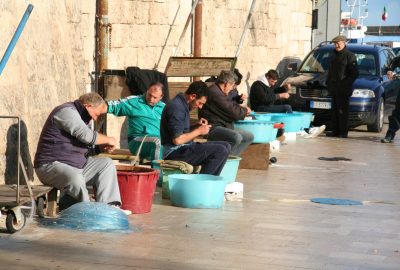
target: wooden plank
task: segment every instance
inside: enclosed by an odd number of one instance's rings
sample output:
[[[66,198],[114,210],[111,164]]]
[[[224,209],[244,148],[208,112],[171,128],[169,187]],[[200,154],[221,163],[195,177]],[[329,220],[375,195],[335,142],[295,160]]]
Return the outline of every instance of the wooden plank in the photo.
[[[246,169],[263,170],[267,170],[269,165],[269,157],[270,147],[269,143],[265,144],[252,144],[244,151],[243,151],[241,155],[242,159],[239,166],[240,169]]]
[[[57,204],[58,190],[55,188],[54,188],[48,193],[47,198],[47,215],[50,217],[55,217],[57,214]]]
[[[233,70],[235,66],[236,62],[236,57],[170,57],[164,73],[169,77],[195,77],[214,76],[219,74],[221,70]]]
[[[16,185],[1,185],[0,188],[0,206],[12,207],[18,205],[16,201]],[[48,186],[38,185],[34,185],[36,186],[31,186],[34,198],[47,194],[52,188]],[[30,196],[29,191],[26,185],[20,185],[20,204],[25,204],[31,201],[31,197]]]

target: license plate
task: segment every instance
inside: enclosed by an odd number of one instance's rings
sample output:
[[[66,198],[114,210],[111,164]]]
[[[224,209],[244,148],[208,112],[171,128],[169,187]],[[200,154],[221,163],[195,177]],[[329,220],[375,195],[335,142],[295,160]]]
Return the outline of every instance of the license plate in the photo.
[[[311,108],[320,109],[331,109],[331,102],[322,102],[314,101],[310,101],[310,106]]]

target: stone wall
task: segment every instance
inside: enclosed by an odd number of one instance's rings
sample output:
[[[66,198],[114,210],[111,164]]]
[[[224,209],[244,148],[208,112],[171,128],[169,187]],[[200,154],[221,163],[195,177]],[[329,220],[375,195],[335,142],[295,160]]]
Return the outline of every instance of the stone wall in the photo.
[[[50,1],[30,0],[34,8],[25,28],[0,78],[0,115],[20,116],[26,126],[24,157],[25,163],[32,163],[42,125],[52,108],[61,103],[75,99],[80,95],[93,89],[91,73],[94,69],[93,59],[95,48],[95,20],[96,0],[58,0]],[[108,63],[108,69],[124,69],[129,66],[151,69],[158,65],[158,71],[164,71],[168,58],[173,55],[185,23],[191,8],[189,0],[109,0],[109,20],[112,25],[111,42]],[[276,68],[281,59],[288,56],[303,58],[310,49],[312,1],[306,0],[258,0],[252,18],[249,31],[241,49],[237,66],[245,76],[245,82],[239,87],[242,92],[247,91],[252,82],[262,73],[271,68]],[[234,56],[242,33],[251,1],[237,0],[203,0],[202,56]],[[13,1],[0,0],[0,14],[2,37],[0,41],[0,56],[4,52],[26,8],[28,1],[17,0]],[[4,142],[0,147],[0,175],[8,174],[11,178],[15,175],[15,159],[6,159],[15,152],[15,121],[1,118],[0,135]],[[188,56],[192,55],[191,31],[190,26],[178,50],[178,56]],[[32,164],[26,164],[30,173]]]

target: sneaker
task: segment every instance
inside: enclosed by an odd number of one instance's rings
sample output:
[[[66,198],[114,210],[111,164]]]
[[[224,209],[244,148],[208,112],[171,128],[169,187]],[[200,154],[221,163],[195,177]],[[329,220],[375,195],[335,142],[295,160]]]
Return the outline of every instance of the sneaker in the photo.
[[[395,134],[394,134],[389,131],[388,131],[386,135],[382,140],[381,138],[381,143],[392,143],[393,140],[395,136]]]
[[[315,138],[321,134],[321,133],[325,131],[326,127],[325,125],[321,125],[320,127],[316,127],[310,128],[309,133],[310,134],[303,137],[305,138]]]

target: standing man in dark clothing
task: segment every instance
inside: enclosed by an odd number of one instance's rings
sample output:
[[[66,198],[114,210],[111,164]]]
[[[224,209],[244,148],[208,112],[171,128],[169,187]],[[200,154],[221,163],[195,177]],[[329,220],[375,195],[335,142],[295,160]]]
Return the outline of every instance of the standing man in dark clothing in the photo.
[[[239,156],[254,140],[254,135],[247,131],[240,129],[234,128],[233,121],[242,120],[251,112],[250,108],[242,106],[232,99],[232,97],[228,94],[234,89],[236,80],[234,73],[230,71],[221,71],[221,72],[216,81],[209,89],[209,96],[207,102],[199,112],[199,117],[206,119],[212,126],[207,138],[210,141],[227,141],[231,146],[231,155]]]
[[[352,85],[358,76],[357,61],[355,55],[346,48],[346,36],[337,36],[332,41],[336,47],[331,58],[327,78],[327,88],[332,96],[332,131],[327,133],[327,136],[334,137],[347,138],[348,134],[348,125],[349,101],[352,94]]]
[[[200,173],[205,174],[219,175],[225,164],[231,149],[229,143],[221,141],[198,143],[192,141],[195,137],[208,134],[211,127],[206,120],[201,118],[196,129],[190,131],[190,116],[189,111],[198,108],[202,108],[207,101],[209,91],[207,85],[201,81],[196,81],[191,84],[185,93],[179,93],[175,98],[168,102],[162,114],[160,130],[161,138],[161,142],[164,148],[164,159],[169,160],[174,160],[183,161],[195,166],[201,165],[201,169]]]
[[[393,58],[387,74],[390,81],[391,79],[391,87],[397,88],[397,96],[396,100],[395,107],[390,116],[388,117],[389,121],[389,126],[387,132],[385,136],[381,141],[383,143],[391,143],[395,137],[396,133],[400,128],[400,78],[398,73],[400,70],[400,56]]]
[[[281,101],[289,98],[290,96],[288,92],[292,86],[286,82],[282,87],[274,87],[279,78],[277,71],[271,69],[266,73],[260,76],[257,81],[253,83],[250,89],[250,103],[251,109],[257,112],[284,113],[291,113],[292,109],[290,105],[286,104],[277,104]]]

